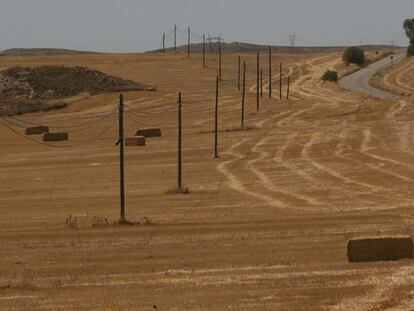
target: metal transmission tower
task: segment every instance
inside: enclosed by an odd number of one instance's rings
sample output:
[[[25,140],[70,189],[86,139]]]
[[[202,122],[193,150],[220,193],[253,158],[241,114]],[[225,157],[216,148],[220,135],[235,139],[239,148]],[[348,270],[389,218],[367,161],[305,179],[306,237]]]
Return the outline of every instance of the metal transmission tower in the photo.
[[[224,42],[224,40],[220,34],[217,36],[211,36],[210,34],[206,37],[205,41],[207,45],[208,44],[210,52],[211,53],[215,52],[213,51],[218,51],[220,44]]]
[[[290,43],[292,48],[295,47],[296,41],[296,34],[291,34],[289,35]]]

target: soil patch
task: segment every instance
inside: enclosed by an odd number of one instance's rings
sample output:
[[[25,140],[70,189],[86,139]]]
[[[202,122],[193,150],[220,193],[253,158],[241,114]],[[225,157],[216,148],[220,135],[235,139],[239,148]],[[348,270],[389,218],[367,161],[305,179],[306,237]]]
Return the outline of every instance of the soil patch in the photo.
[[[82,67],[46,66],[38,67],[12,67],[0,73],[0,115],[15,114],[21,114],[31,112],[62,108],[66,106],[62,99],[76,96],[83,93],[87,93],[91,95],[96,95],[113,92],[132,91],[154,91],[155,87],[142,84],[129,80],[125,80],[121,78],[107,75],[101,72]]]

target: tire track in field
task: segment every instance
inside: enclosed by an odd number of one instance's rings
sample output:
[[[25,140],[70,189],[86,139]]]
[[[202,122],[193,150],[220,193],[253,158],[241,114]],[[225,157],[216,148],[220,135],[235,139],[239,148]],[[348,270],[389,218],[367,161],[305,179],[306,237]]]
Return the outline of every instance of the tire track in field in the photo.
[[[270,153],[261,150],[261,147],[267,143],[273,137],[264,137],[255,144],[251,150],[260,155],[255,159],[247,161],[247,168],[254,174],[255,174],[263,186],[268,190],[275,193],[281,193],[285,195],[290,196],[297,200],[302,201],[309,205],[315,206],[321,204],[318,200],[304,195],[299,194],[285,187],[278,186],[276,187],[268,176],[257,168],[257,164],[263,161],[270,159]]]
[[[242,180],[237,177],[237,176],[227,167],[236,162],[241,162],[244,158],[244,156],[235,150],[250,141],[252,139],[244,139],[243,141],[237,142],[229,147],[224,154],[232,157],[232,159],[219,164],[217,167],[218,171],[228,179],[229,183],[229,187],[234,190],[252,197],[257,198],[263,201],[273,207],[280,208],[285,208],[289,206],[287,204],[268,195],[263,194],[249,189],[243,184]],[[287,117],[283,117],[290,112],[282,112],[270,118],[266,119],[263,123],[269,122],[277,118],[282,116],[283,118],[276,123],[277,127],[284,120],[289,118],[293,115],[298,115],[298,113],[293,114]],[[249,149],[248,153],[254,152],[253,147]],[[265,137],[268,131],[261,137]]]
[[[232,189],[243,194],[262,200],[270,206],[278,208],[286,208],[287,206],[286,204],[280,201],[275,199],[271,196],[265,195],[252,191],[248,190],[244,185],[242,181],[235,176],[228,168],[229,165],[235,162],[241,161],[244,158],[241,154],[235,151],[237,148],[249,141],[249,139],[245,139],[230,146],[224,154],[232,157],[232,159],[227,161],[223,162],[217,166],[218,171],[226,177],[229,181],[228,186]]]
[[[285,78],[289,77],[293,77],[296,69],[298,68],[300,64],[299,63],[295,63],[293,64],[289,64],[288,69],[288,73],[283,74],[284,79]],[[263,93],[268,93],[270,85],[269,80],[270,79],[264,79],[263,82]],[[280,74],[275,74],[272,78],[272,85],[274,84],[278,84],[280,81]],[[249,88],[249,92],[254,93],[256,93],[257,88],[257,84],[256,83]],[[280,87],[275,87],[273,90],[273,94],[281,96],[280,95]],[[291,94],[294,92],[290,92],[289,100],[290,99],[295,101],[299,100],[299,98]],[[293,85],[294,81],[291,81],[291,86]]]
[[[410,92],[414,91],[414,88],[412,87],[408,84],[403,82],[402,79],[403,79],[405,75],[412,72],[414,63],[413,61],[410,61],[407,66],[407,67],[400,71],[399,72],[396,77],[396,80],[397,84]]]
[[[366,167],[374,171],[376,171],[382,174],[390,176],[408,183],[413,183],[414,179],[408,177],[389,170],[384,168],[377,164],[372,164],[365,161],[359,160],[354,158],[355,152],[352,156],[348,156],[342,155],[341,158],[347,159],[358,165]],[[385,158],[372,155],[369,153],[372,133],[370,128],[366,128],[363,132],[363,137],[359,151],[361,155],[364,155],[378,161],[377,160],[390,162],[390,160]]]
[[[401,81],[401,79],[402,75],[407,73],[407,72],[412,70],[411,67],[414,63],[414,62],[407,61],[403,66],[399,66],[395,67],[386,73],[382,80],[383,80],[384,85],[391,90],[398,91],[404,93],[408,92],[412,92],[414,89]],[[391,81],[395,78],[395,82]]]
[[[314,132],[311,136],[310,140],[304,145],[302,152],[302,158],[308,161],[310,165],[319,170],[325,173],[346,184],[351,184],[370,189],[376,192],[382,188],[367,183],[361,182],[355,180],[345,176],[336,170],[330,168],[314,159],[310,156],[310,152],[314,144],[320,141],[323,133],[318,132]]]
[[[273,158],[273,161],[279,165],[287,169],[295,174],[299,176],[304,180],[311,183],[317,183],[317,180],[310,175],[305,171],[304,170],[299,168],[288,159],[284,159],[284,154],[288,148],[292,146],[298,136],[299,135],[295,133],[293,134],[289,134],[285,142],[276,152]]]

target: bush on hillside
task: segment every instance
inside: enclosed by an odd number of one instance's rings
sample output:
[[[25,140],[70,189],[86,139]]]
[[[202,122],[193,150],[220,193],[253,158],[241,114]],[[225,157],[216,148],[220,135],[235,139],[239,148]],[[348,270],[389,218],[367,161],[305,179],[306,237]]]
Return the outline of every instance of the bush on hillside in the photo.
[[[324,81],[338,82],[338,75],[336,71],[328,70],[324,73],[324,74],[321,79]]]
[[[343,55],[343,61],[344,61],[346,65],[352,64],[356,64],[360,66],[363,66],[365,62],[365,57],[364,52],[361,48],[355,47],[351,47],[347,49],[346,50]]]
[[[407,51],[407,56],[414,56],[414,44],[410,44]]]
[[[409,19],[405,19],[403,24],[403,28],[410,42],[410,44],[407,51],[407,55],[410,56],[414,56],[414,18],[407,18]]]

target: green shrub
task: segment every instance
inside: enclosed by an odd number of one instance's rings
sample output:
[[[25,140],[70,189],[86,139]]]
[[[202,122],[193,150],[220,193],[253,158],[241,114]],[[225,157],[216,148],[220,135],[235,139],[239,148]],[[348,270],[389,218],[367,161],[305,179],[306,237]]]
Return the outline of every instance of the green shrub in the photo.
[[[403,28],[410,42],[410,44],[407,51],[407,55],[410,56],[414,56],[414,18],[409,18],[405,20],[404,19]]]
[[[328,70],[327,70],[322,77],[323,82],[324,81],[328,81],[337,82],[338,80],[338,75],[336,71]]]
[[[409,45],[407,52],[407,56],[414,56],[414,43],[413,43]]]
[[[365,57],[364,52],[361,48],[355,47],[351,47],[347,49],[346,50],[343,55],[343,61],[344,61],[346,65],[353,64],[351,63],[356,64],[360,66],[363,66],[365,62]]]

